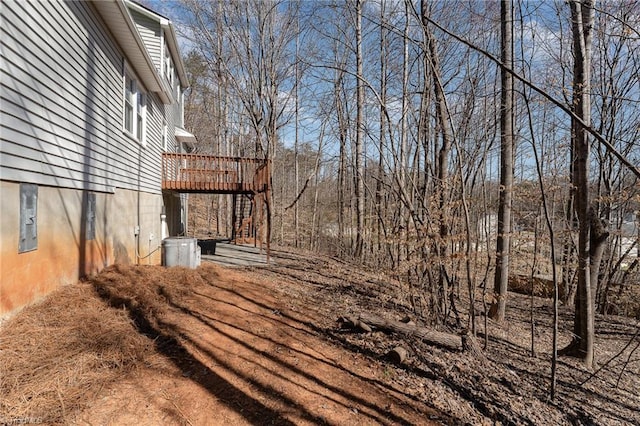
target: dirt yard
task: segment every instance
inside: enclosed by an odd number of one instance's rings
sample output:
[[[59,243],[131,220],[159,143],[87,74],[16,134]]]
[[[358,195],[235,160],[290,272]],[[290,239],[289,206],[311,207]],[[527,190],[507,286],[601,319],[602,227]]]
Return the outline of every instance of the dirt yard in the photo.
[[[208,263],[196,270],[147,266],[113,266],[89,281],[62,288],[41,303],[28,307],[0,326],[0,424],[36,423],[94,425],[118,424],[255,425],[323,424],[340,425],[385,424],[640,424],[640,340],[637,321],[620,317],[597,318],[599,369],[594,376],[573,359],[561,359],[558,373],[558,396],[554,402],[548,401],[551,309],[549,299],[533,298],[536,321],[536,357],[529,355],[529,297],[511,294],[508,322],[500,325],[489,322],[490,345],[485,356],[442,349],[409,338],[375,331],[363,334],[341,329],[335,319],[342,315],[369,312],[394,320],[410,314],[402,289],[383,276],[360,270],[336,259],[279,251],[275,253],[276,264],[265,268],[230,269]],[[409,360],[402,365],[394,365],[384,355],[398,344],[410,348]],[[570,311],[562,310],[562,343],[569,341]]]

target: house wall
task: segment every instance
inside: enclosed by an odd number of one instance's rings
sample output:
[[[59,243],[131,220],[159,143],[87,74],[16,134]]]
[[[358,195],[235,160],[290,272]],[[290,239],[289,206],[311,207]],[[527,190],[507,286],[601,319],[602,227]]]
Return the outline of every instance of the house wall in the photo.
[[[169,141],[175,141],[167,147],[169,152],[180,152],[181,150],[178,143],[175,140],[175,124],[173,125],[168,125],[167,129],[167,133],[168,133],[167,137]],[[165,105],[165,114],[168,123],[176,123],[175,114],[175,109],[173,105]]]
[[[130,138],[123,130],[123,72],[124,56],[90,2],[5,1],[0,8],[0,35],[3,45],[0,60],[0,265],[0,317],[46,294],[59,286],[77,281],[79,277],[95,273],[111,263],[160,264],[160,215],[164,208],[174,216],[181,206],[164,206],[161,182],[162,122],[170,106],[163,105],[154,93],[147,96],[147,136],[144,145]],[[18,246],[20,222],[20,183],[38,184],[37,222],[38,245],[36,250],[19,254]],[[87,214],[83,200],[89,194],[96,194],[96,239],[86,242],[83,225]],[[172,116],[167,116],[167,126],[173,128]],[[140,226],[139,236],[134,235],[135,226]],[[169,147],[176,144],[169,139]]]
[[[161,26],[159,22],[150,18],[135,10],[129,9],[131,16],[136,24],[137,29],[153,62],[157,69],[162,70],[162,51]],[[163,75],[161,71],[159,75]]]
[[[2,194],[2,214],[0,218],[0,228],[2,235],[2,243],[0,247],[0,268],[2,272],[0,292],[0,317],[45,295],[60,286],[76,282],[80,277],[97,273],[106,266],[113,263],[130,264],[159,264],[161,254],[160,245],[161,225],[160,219],[163,203],[162,195],[129,190],[117,190],[114,194],[96,193],[95,239],[88,241],[84,238],[86,230],[83,226],[86,216],[83,206],[83,191],[67,188],[38,186],[37,217],[37,249],[29,252],[19,253],[18,248],[19,241],[20,183],[0,182],[0,190]],[[140,225],[140,233],[137,238],[133,232],[136,225]]]
[[[176,91],[178,93],[177,97],[180,99],[176,99],[176,103],[175,103],[170,106],[172,109],[172,118],[178,127],[184,128],[184,124],[182,111],[183,111],[182,101],[182,97],[179,93],[180,89],[179,87]]]
[[[144,14],[130,8],[130,14],[134,21],[149,54],[160,75],[166,80],[165,76],[163,59],[166,40],[162,35],[162,28],[159,22],[152,19]],[[170,141],[175,141],[175,126],[184,127],[182,112],[181,98],[182,88],[179,87],[179,79],[175,67],[176,59],[173,58],[174,67],[173,72],[174,87],[171,87],[173,97],[175,102],[171,104],[163,105],[163,109],[162,114],[168,124],[167,129],[167,139]],[[167,146],[167,151],[178,151],[179,147],[173,142]]]
[[[161,124],[165,107],[153,96],[148,96],[147,110],[147,140],[144,146],[127,135],[123,130],[123,56],[89,2],[4,2],[1,10],[3,26],[0,32],[3,42],[1,77],[2,99],[2,144],[0,178],[4,180],[24,181],[48,185],[110,192],[114,187],[160,193]]]

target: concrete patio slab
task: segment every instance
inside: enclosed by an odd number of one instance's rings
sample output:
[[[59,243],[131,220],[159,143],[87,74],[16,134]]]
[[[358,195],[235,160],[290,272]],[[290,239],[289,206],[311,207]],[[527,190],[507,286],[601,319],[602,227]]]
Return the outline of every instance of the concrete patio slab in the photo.
[[[202,254],[202,261],[207,261],[226,266],[234,267],[255,266],[267,266],[266,248],[263,248],[261,255],[259,247],[255,247],[247,245],[238,245],[225,242],[216,242],[215,254]],[[270,262],[273,263],[273,257]]]

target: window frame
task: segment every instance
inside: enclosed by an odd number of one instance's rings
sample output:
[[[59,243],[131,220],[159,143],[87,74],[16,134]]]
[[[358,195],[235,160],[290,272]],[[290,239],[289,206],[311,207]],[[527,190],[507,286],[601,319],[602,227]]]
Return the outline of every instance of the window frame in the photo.
[[[166,119],[163,119],[162,136],[162,143],[163,151],[166,152],[168,151],[168,127]]]
[[[173,86],[174,80],[174,66],[169,47],[165,43],[164,62],[165,60],[164,69],[164,74],[165,78],[169,84],[170,87]]]
[[[131,69],[125,61],[123,69],[123,114],[122,125],[123,131],[127,136],[143,145],[146,145],[147,123],[147,95],[134,72]]]

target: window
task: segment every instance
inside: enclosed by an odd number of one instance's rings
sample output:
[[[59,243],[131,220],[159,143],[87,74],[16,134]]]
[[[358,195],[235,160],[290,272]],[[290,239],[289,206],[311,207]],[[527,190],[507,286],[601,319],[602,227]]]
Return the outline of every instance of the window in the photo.
[[[137,81],[133,78],[129,72],[125,72],[124,108],[124,130],[140,142],[144,144],[146,125],[146,96],[139,87]]]
[[[136,84],[135,80],[132,79],[129,74],[125,74],[125,97],[124,101],[125,105],[125,114],[124,127],[129,133],[133,134],[133,115],[134,95],[137,91]]]
[[[166,121],[166,120],[167,119],[163,120],[162,140],[163,151],[164,149],[165,153],[168,149],[168,129]]]
[[[136,136],[139,141],[143,140],[144,121],[145,103],[145,98],[142,93],[138,92],[136,98],[137,98],[136,117]]]
[[[165,47],[165,66],[164,71],[165,77],[170,86],[173,86],[173,65],[171,59],[170,52],[168,48],[169,47]]]

